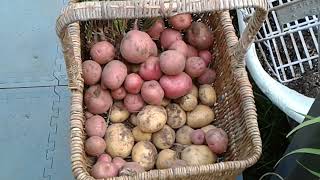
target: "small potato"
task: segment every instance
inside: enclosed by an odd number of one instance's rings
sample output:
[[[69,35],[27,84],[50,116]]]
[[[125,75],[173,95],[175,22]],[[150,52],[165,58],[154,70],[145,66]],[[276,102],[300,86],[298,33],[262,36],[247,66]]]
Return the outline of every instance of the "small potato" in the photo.
[[[151,56],[145,62],[141,64],[141,66],[139,70],[139,74],[141,78],[147,81],[150,80],[159,80],[162,75],[162,73],[160,67],[160,62],[159,57],[155,57]]]
[[[132,125],[137,126],[137,122],[138,118],[137,120],[137,114],[131,114],[129,120],[129,121]]]
[[[185,57],[181,52],[174,50],[168,50],[161,53],[160,58],[160,65],[161,71],[167,75],[176,75],[180,74],[184,70],[186,62],[186,58]]]
[[[206,65],[206,67],[211,63],[212,59],[212,55],[210,51],[206,50],[201,50],[203,51],[199,51],[199,57],[203,59]]]
[[[191,111],[195,109],[198,104],[198,101],[196,97],[191,94],[188,94],[184,96],[179,99],[179,104],[181,108],[185,111]]]
[[[84,102],[89,112],[95,114],[101,114],[107,112],[112,105],[113,103],[113,101],[110,94],[108,90],[103,90],[99,84],[92,86],[90,86],[86,91],[84,97]]]
[[[101,78],[101,83],[102,87],[112,89],[110,90],[114,90],[120,88],[124,81],[127,75],[127,68],[125,64],[118,60],[113,60],[107,64],[103,69],[102,75]]]
[[[148,133],[141,131],[139,127],[134,127],[132,130],[132,132],[134,139],[136,142],[143,141],[150,141],[152,136],[152,133]]]
[[[192,18],[191,14],[183,13],[184,14],[179,14],[171,17],[169,18],[169,22],[173,27],[174,29],[179,30],[179,31],[184,30],[190,27],[191,26]]]
[[[193,128],[201,128],[208,125],[214,121],[214,114],[213,110],[209,107],[204,105],[199,105],[192,111],[187,113],[187,125]]]
[[[107,63],[111,61],[115,56],[115,50],[114,46],[110,43],[106,41],[102,41],[93,45],[93,46],[90,51],[90,54],[93,60],[102,65]]]
[[[168,28],[164,30],[161,34],[160,38],[161,46],[166,49],[170,47],[172,44],[173,43],[178,40],[182,40],[183,39],[181,34],[180,32],[170,28]]]
[[[210,150],[206,145],[191,145],[187,147],[181,152],[181,159],[186,161],[189,165],[202,165],[213,164],[215,161],[216,163],[217,156],[213,153]]]
[[[110,155],[106,154],[101,154],[98,158],[97,162],[101,161],[104,162],[112,162],[112,157]]]
[[[102,69],[100,65],[96,62],[92,60],[87,60],[82,63],[82,70],[84,82],[87,85],[93,85],[97,83],[100,79],[101,77]]]
[[[205,71],[206,69],[206,65],[203,59],[199,57],[189,57],[186,62],[185,71],[189,76],[193,78],[201,76]]]
[[[135,162],[139,163],[145,170],[149,170],[153,168],[155,164],[157,156],[157,150],[156,148],[151,142],[147,141],[141,141],[137,143],[136,143],[133,148],[132,151],[132,160]]]
[[[114,177],[117,176],[118,172],[117,168],[116,167],[113,163],[109,162],[97,162],[92,168],[90,174],[96,179],[101,179],[110,177]]]
[[[171,161],[175,161],[177,158],[177,153],[174,151],[170,149],[165,149],[161,151],[160,151],[157,158],[156,164],[156,168],[159,169],[166,169],[171,167],[169,166],[173,164],[172,163]]]
[[[124,166],[126,162],[123,158],[119,157],[115,157],[112,161],[112,162],[116,167],[119,171],[123,166]]]
[[[111,95],[114,100],[121,100],[125,98],[126,94],[127,94],[125,89],[123,88],[125,87],[121,87],[117,89],[111,91]]]
[[[145,105],[145,104],[140,94],[132,95],[134,94],[127,94],[125,98],[124,99],[124,105],[129,112],[132,113],[139,112]]]
[[[213,36],[213,32],[211,31],[207,25],[201,22],[193,22],[189,29],[188,29],[186,34],[187,40],[187,42],[191,45],[195,47],[199,50],[207,50],[212,46],[214,38]]]
[[[217,154],[221,154],[225,152],[226,152],[228,145],[228,136],[226,132],[223,129],[219,128],[214,128],[216,129],[212,129],[207,132],[205,138],[209,148],[211,151]]]
[[[130,115],[130,114],[127,109],[126,109],[121,101],[117,102],[115,102],[111,109],[111,111],[110,118],[111,122],[115,123],[119,123],[124,121],[128,119]]]
[[[138,113],[137,117],[138,121],[137,122],[137,126],[144,132],[153,133],[158,131],[163,128],[166,123],[167,119],[167,114],[165,108],[161,106],[147,105]]]
[[[149,104],[152,105],[161,105],[162,100],[164,97],[164,92],[159,83],[157,82],[159,81],[152,80],[151,81],[147,81],[143,83],[143,85],[141,89],[141,95],[144,101]]]
[[[188,47],[186,43],[182,40],[176,40],[178,41],[173,42],[169,48],[167,49],[171,50],[175,50],[181,53],[186,57],[187,57],[189,48]]]
[[[193,84],[192,87],[192,89],[190,93],[191,94],[195,97],[198,98],[198,87]]]
[[[85,125],[85,130],[87,134],[89,137],[94,136],[96,136],[103,137],[105,134],[107,126],[106,125],[105,120],[102,116],[96,115],[95,115],[90,118],[86,120]]]
[[[101,137],[97,136],[91,136],[93,137],[89,137],[85,142],[85,150],[88,155],[97,157],[104,153],[104,152],[106,148],[106,144],[104,140]]]
[[[138,173],[145,172],[144,168],[138,163],[136,162],[127,162],[127,164],[126,162],[122,168],[121,168],[119,172],[119,176],[133,176]]]
[[[172,103],[173,104],[169,104],[166,108],[167,114],[168,115],[167,119],[167,123],[171,128],[176,129],[182,127],[186,122],[186,113],[184,111],[178,104]]]
[[[159,18],[160,19],[157,19],[154,23],[147,31],[147,32],[149,35],[153,40],[157,40],[159,39],[161,34],[165,29],[165,25],[163,19]]]
[[[205,135],[209,130],[217,128],[218,127],[216,127],[213,125],[207,125],[207,126],[200,128],[204,131]]]
[[[161,77],[160,81],[159,81],[161,86],[165,93],[165,96],[168,98],[172,99],[176,99],[185,95],[191,91],[192,87],[192,79],[185,73],[183,72],[179,74],[174,76],[169,76],[165,75]]]
[[[196,129],[198,130],[194,130],[191,134],[191,139],[192,143],[196,145],[200,145],[204,143],[205,139],[205,134],[203,130],[201,129]]]
[[[213,106],[217,99],[216,97],[216,93],[214,89],[211,85],[207,84],[203,84],[205,85],[200,85],[199,90],[199,98],[202,104],[210,106]]]
[[[152,141],[155,146],[159,149],[167,149],[171,147],[175,141],[175,132],[172,128],[167,125],[163,125],[165,126],[159,131],[152,134]]]
[[[180,144],[187,145],[191,145],[192,143],[191,138],[191,134],[193,131],[194,130],[190,127],[185,125],[185,126],[182,127],[177,130],[176,135],[176,142]]]
[[[165,107],[170,104],[171,100],[170,102],[170,99],[164,97],[161,103],[162,104],[160,105]]]
[[[124,82],[124,87],[128,93],[132,94],[136,94],[140,92],[143,82],[142,78],[137,74],[136,73],[132,73],[130,74],[126,77],[126,78]]]
[[[192,57],[198,57],[198,50],[196,49],[192,46],[187,44],[188,48],[188,51],[187,58]]]
[[[216,72],[214,70],[207,68],[203,74],[197,78],[197,82],[200,84],[211,84],[215,81],[216,77]]]
[[[134,140],[133,136],[131,132],[124,124],[120,123],[117,123],[110,125],[107,129],[105,137],[105,141],[107,145],[106,150],[106,151],[110,156],[115,157],[120,157],[125,158],[130,155],[132,148],[134,144]]]

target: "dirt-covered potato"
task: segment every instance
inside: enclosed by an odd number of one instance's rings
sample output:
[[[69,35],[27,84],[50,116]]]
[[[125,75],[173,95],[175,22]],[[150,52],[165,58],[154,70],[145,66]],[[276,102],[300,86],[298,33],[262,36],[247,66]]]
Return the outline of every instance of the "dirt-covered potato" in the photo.
[[[171,147],[175,141],[175,132],[172,128],[167,125],[163,125],[165,126],[160,130],[152,134],[152,141],[155,146],[159,149],[167,149]]]
[[[185,111],[191,111],[195,109],[198,104],[198,100],[197,99],[194,95],[190,94],[188,94],[182,97],[178,100],[180,107]]]
[[[120,102],[115,102],[112,107],[111,110],[110,118],[111,122],[116,123],[122,122],[128,119],[130,115],[130,114],[126,108],[124,107],[123,102],[119,101]]]
[[[137,126],[137,114],[131,114],[129,120],[129,121],[132,125]]]
[[[215,90],[214,89],[211,85],[207,84],[203,84],[205,85],[200,85],[199,90],[199,98],[202,104],[210,106],[213,106],[217,99]]]
[[[173,103],[172,103],[167,106],[166,105],[167,117],[167,123],[171,128],[176,129],[182,127],[186,122],[186,114],[184,110],[177,104]]]
[[[212,164],[216,161],[217,157],[206,145],[191,145],[187,147],[181,152],[181,159],[187,161],[188,164],[191,165],[203,165]]]
[[[212,122],[214,121],[214,114],[213,110],[209,107],[204,105],[199,105],[192,111],[187,113],[187,125],[193,128],[201,128],[208,125]]]
[[[176,133],[176,142],[180,144],[187,145],[191,145],[192,143],[191,138],[191,134],[193,131],[194,130],[190,127],[185,125],[184,126],[178,129]]]
[[[136,142],[143,141],[150,141],[152,136],[152,133],[148,133],[141,131],[139,127],[134,127],[132,130],[132,132],[134,139]]]
[[[120,123],[117,123],[110,125],[107,129],[105,137],[106,145],[107,143],[106,152],[113,157],[120,157],[124,158],[130,155],[132,149],[134,144],[134,138],[131,132],[124,124]]]
[[[174,151],[170,149],[165,149],[161,151],[160,151],[157,158],[156,164],[156,168],[159,169],[166,169],[171,167],[169,166],[173,163],[170,161],[175,161],[177,158],[177,153]]]
[[[147,105],[138,113],[137,118],[137,125],[143,132],[147,132],[152,133],[156,132],[163,128],[163,127],[166,123],[167,119],[167,114],[165,108],[161,106]]]
[[[139,163],[145,170],[149,170],[153,168],[155,164],[157,156],[157,150],[156,148],[151,142],[147,141],[141,141],[137,143],[136,143],[133,148],[132,151],[132,160],[135,162]]]
[[[209,130],[217,128],[218,127],[216,127],[213,125],[207,125],[207,126],[200,128],[205,132],[203,133],[207,133]]]

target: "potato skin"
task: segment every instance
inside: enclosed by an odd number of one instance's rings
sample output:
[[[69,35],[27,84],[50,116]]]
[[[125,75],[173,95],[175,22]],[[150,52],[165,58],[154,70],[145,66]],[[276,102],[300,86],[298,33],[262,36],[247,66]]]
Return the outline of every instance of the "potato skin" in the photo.
[[[127,75],[127,68],[125,64],[118,60],[113,60],[106,65],[103,70],[101,80],[101,86],[105,88],[107,88],[113,90],[120,88],[124,81]]]
[[[132,149],[134,144],[134,140],[133,136],[131,132],[124,124],[120,123],[117,123],[110,125],[107,129],[105,137],[105,141],[107,145],[106,150],[107,153],[114,158],[115,157],[120,157],[125,158],[130,155]]]
[[[119,157],[115,157],[114,159],[113,157],[112,163],[116,166],[117,170],[120,170],[125,164],[127,162],[123,159]]]
[[[162,104],[160,105],[165,107],[170,104],[171,100],[167,98],[164,97],[161,103]]]
[[[102,65],[107,63],[111,61],[115,56],[115,50],[114,46],[110,43],[106,41],[102,41],[93,45],[93,46],[90,51],[90,54],[93,60],[98,63]]]
[[[137,126],[144,132],[153,133],[158,131],[163,128],[166,123],[167,119],[167,114],[165,109],[161,106],[147,105],[138,113],[137,118]]]
[[[219,128],[214,128],[216,129],[212,129],[207,132],[205,138],[209,148],[211,151],[217,154],[221,154],[225,152],[226,152],[228,144],[228,136],[226,132],[223,129]]]
[[[139,112],[145,105],[145,103],[142,98],[140,94],[127,94],[125,98],[124,99],[124,105],[129,112],[132,113]]]
[[[116,167],[113,163],[109,162],[96,162],[98,163],[94,164],[91,170],[90,174],[96,179],[100,179],[104,178],[113,177],[117,176],[118,172],[117,168]]]
[[[216,93],[214,89],[211,85],[207,84],[203,84],[205,85],[200,85],[199,90],[199,98],[202,104],[210,106],[213,106],[217,99],[216,97]]]
[[[176,142],[184,145],[191,145],[192,143],[191,138],[191,134],[193,131],[194,130],[190,127],[186,125],[184,125],[184,126],[178,129],[176,133]]]
[[[106,143],[105,142],[101,137],[97,136],[90,136],[85,142],[85,150],[88,155],[97,157],[104,153],[106,147]]]
[[[154,23],[147,31],[147,32],[152,39],[157,40],[159,39],[161,34],[164,30],[165,29],[165,25],[163,19],[159,18],[160,19],[157,19]]]
[[[204,143],[205,139],[205,134],[203,130],[201,129],[196,129],[198,130],[194,130],[191,134],[191,139],[192,143],[196,145],[200,145]]]
[[[132,74],[127,75],[125,80],[124,82],[124,86],[127,92],[131,94],[136,94],[140,92],[142,85],[144,81],[142,79],[139,75],[135,73],[130,73]]]
[[[193,84],[192,87],[192,89],[189,94],[191,94],[195,97],[198,98],[198,87]]]
[[[217,128],[218,127],[216,127],[213,125],[208,125],[206,126],[201,128],[206,134],[209,130]]]
[[[159,149],[167,149],[171,147],[175,141],[175,132],[172,128],[167,125],[163,125],[165,126],[160,130],[152,134],[152,141],[155,146]]]
[[[178,41],[173,42],[169,48],[167,49],[171,50],[175,50],[181,53],[186,57],[187,57],[189,48],[188,47],[186,43],[182,40],[176,40]]]
[[[172,44],[173,43],[178,40],[182,40],[183,39],[181,33],[179,31],[169,28],[168,28],[164,30],[161,34],[160,38],[161,46],[166,49],[170,47]]]
[[[129,121],[132,125],[137,126],[137,120],[138,122],[137,115],[137,114],[132,113],[130,116]]]
[[[153,80],[149,81],[147,81],[143,83],[141,91],[141,95],[145,102],[151,105],[161,105],[162,100],[164,97],[164,92],[160,85],[157,81]]]
[[[184,14],[179,14],[171,17],[169,18],[169,22],[173,27],[174,29],[179,30],[179,31],[184,30],[190,27],[191,26],[192,18],[191,14],[183,13]]]
[[[106,154],[101,154],[98,158],[97,162],[101,161],[104,162],[112,162],[112,157],[110,155]]]
[[[194,47],[188,44],[187,43],[188,49],[187,58],[192,57],[198,57],[198,50]]]
[[[136,162],[127,162],[127,164],[126,162],[122,168],[121,168],[119,172],[119,176],[133,176],[138,173],[145,172],[144,168],[138,163]]]
[[[102,69],[100,65],[96,62],[92,60],[87,60],[82,63],[82,70],[84,82],[87,85],[93,85],[97,83],[100,79],[101,77]]]
[[[110,94],[108,90],[103,90],[99,84],[96,85],[92,86],[90,86],[86,91],[84,97],[84,102],[87,107],[89,112],[93,114],[101,114],[107,112],[112,105],[113,103],[113,101]]]
[[[166,105],[167,117],[167,123],[171,128],[176,129],[182,127],[186,122],[186,114],[182,108],[177,104],[173,103],[172,103],[167,106]]]
[[[204,61],[206,65],[206,67],[211,63],[212,59],[212,55],[210,51],[206,50],[201,50],[203,51],[199,51],[199,57],[201,57]]]
[[[151,142],[147,141],[139,141],[141,142],[136,143],[132,150],[132,160],[135,162],[139,163],[145,170],[149,170],[153,168],[155,164],[157,156],[157,150],[156,148]]]
[[[176,75],[180,74],[184,70],[186,62],[186,58],[185,57],[181,52],[174,50],[168,50],[161,53],[160,58],[160,65],[161,71],[167,75]]]
[[[192,111],[187,113],[187,122],[188,126],[192,127],[193,128],[201,128],[208,125],[212,122],[214,121],[214,114],[213,110],[209,107],[204,105],[199,105]]]
[[[86,120],[85,125],[85,130],[88,136],[90,137],[92,136],[96,136],[103,137],[105,134],[107,126],[106,127],[105,119],[103,117],[98,115],[95,115]]]
[[[166,169],[171,167],[169,166],[173,163],[169,161],[175,161],[177,158],[177,153],[174,151],[170,149],[163,149],[165,150],[161,150],[158,155],[156,162],[156,168],[159,169]]]
[[[189,76],[193,78],[198,77],[204,73],[206,69],[206,65],[203,59],[199,57],[189,57],[186,62],[185,71]]]
[[[162,75],[162,72],[160,68],[160,61],[159,57],[155,57],[151,56],[145,62],[141,64],[139,71],[139,74],[141,78],[147,81],[150,80],[159,80]]]
[[[193,22],[190,27],[187,31],[187,40],[189,44],[195,47],[199,50],[207,50],[212,46],[213,42],[213,33],[206,24],[205,24],[201,22]]]
[[[119,123],[124,121],[128,119],[130,115],[130,114],[127,109],[126,109],[121,101],[117,102],[115,102],[112,107],[111,110],[110,118],[111,122],[115,123]]]
[[[198,100],[197,99],[194,95],[190,94],[188,94],[184,96],[179,99],[179,104],[181,108],[185,111],[191,111],[195,109],[198,104]]]
[[[120,88],[116,89],[111,91],[111,95],[114,100],[120,100],[124,99],[127,93],[125,89],[123,89],[125,88],[121,86]]]
[[[214,70],[207,68],[203,74],[197,78],[197,82],[202,85],[203,84],[211,84],[215,81],[216,77],[216,72]]]
[[[192,90],[192,79],[185,73],[183,72],[179,74],[174,76],[169,76],[165,75],[161,77],[160,82],[160,84],[165,93],[165,96],[168,98],[172,99],[176,99],[185,95]]]
[[[214,163],[216,161],[217,157],[214,153],[211,152],[209,148],[205,145],[191,145],[187,147],[181,152],[181,159],[187,161],[188,164],[191,165],[205,165]]]
[[[150,133],[148,133],[141,131],[139,127],[135,127],[132,129],[132,133],[134,138],[136,142],[143,141],[150,141],[152,136],[152,134]]]

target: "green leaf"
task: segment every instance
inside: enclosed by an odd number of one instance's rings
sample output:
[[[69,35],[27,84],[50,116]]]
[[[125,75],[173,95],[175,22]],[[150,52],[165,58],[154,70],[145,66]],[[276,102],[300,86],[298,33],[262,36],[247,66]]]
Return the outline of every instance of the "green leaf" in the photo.
[[[310,148],[303,148],[295,150],[291,152],[290,152],[281,158],[280,159],[275,165],[274,167],[276,167],[279,163],[281,160],[290,155],[295,154],[304,153],[309,154],[320,155],[320,149]]]
[[[316,177],[320,178],[320,173],[315,171],[311,170],[302,164],[298,161],[296,162],[303,167],[305,169],[315,176],[318,176]]]
[[[313,119],[316,118],[309,115],[306,115],[299,112],[295,111],[296,113],[301,115],[305,117],[305,118],[311,120],[309,119]]]
[[[320,123],[320,116],[316,118],[314,118],[312,119],[304,122],[299,125],[289,132],[286,137],[287,137],[287,138],[295,132],[304,127],[310,125],[317,123]]]

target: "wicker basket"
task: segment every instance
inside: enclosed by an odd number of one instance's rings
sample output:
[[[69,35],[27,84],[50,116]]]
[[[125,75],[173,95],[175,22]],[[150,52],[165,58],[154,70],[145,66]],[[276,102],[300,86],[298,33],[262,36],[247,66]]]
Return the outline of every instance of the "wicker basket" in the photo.
[[[62,12],[57,21],[57,32],[62,42],[69,79],[69,86],[72,94],[71,111],[71,157],[73,173],[77,180],[87,180],[95,179],[88,174],[92,163],[84,151],[84,142],[86,135],[84,130],[83,99],[84,81],[83,83],[81,62],[85,56],[89,42],[84,32],[90,28],[95,28],[97,22],[109,22],[113,19],[118,18],[129,19],[162,16],[168,17],[179,13],[188,12],[201,15],[201,20],[209,25],[214,30],[214,48],[215,62],[213,66],[217,73],[217,78],[214,84],[217,94],[217,103],[214,108],[216,116],[215,125],[226,130],[230,139],[224,162],[207,165],[161,170],[153,170],[130,177],[119,177],[111,179],[209,179],[229,179],[239,174],[246,168],[253,165],[259,158],[261,153],[261,140],[257,122],[257,118],[252,89],[245,70],[244,57],[247,50],[253,41],[257,32],[265,19],[267,14],[267,4],[265,0],[155,0],[123,1],[77,2],[73,0]],[[228,10],[242,7],[256,7],[256,12],[249,21],[248,26],[240,39],[237,38]]]

